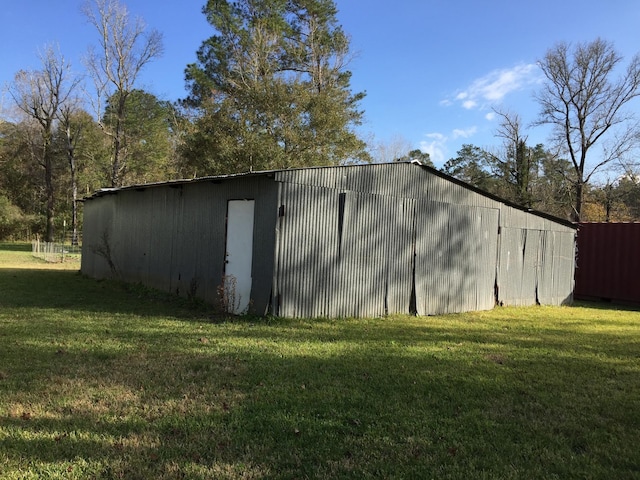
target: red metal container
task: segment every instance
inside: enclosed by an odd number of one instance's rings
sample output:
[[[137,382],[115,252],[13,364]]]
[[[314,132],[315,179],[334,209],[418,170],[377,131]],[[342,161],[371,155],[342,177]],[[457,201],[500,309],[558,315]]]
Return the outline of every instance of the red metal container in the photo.
[[[577,238],[577,260],[575,278],[575,298],[590,299],[598,299],[611,301],[636,303],[640,305],[640,223],[580,223]]]

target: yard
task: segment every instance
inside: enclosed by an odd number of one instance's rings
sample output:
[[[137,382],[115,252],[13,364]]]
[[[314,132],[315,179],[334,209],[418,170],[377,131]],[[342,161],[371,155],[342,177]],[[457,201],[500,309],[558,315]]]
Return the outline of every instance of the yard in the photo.
[[[640,479],[640,312],[586,303],[572,307],[499,308],[492,311],[436,317],[399,316],[371,319],[328,319],[225,318],[213,314],[210,307],[118,282],[89,280],[80,275],[77,261],[51,265],[32,258],[26,245],[0,243],[0,477],[4,479],[179,479],[427,478],[442,479]]]

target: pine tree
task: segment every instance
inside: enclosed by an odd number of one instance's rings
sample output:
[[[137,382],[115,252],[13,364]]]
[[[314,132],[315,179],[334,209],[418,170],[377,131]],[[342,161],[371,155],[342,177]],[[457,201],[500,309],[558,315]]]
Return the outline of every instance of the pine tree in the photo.
[[[190,94],[182,104],[194,110],[194,120],[185,140],[183,154],[190,164],[204,174],[336,164],[355,158],[366,158],[365,145],[354,132],[354,127],[360,124],[362,112],[358,110],[358,102],[364,97],[363,93],[353,94],[350,89],[350,72],[345,69],[349,56],[349,39],[337,23],[335,6],[332,0],[244,0],[233,2],[222,0],[210,0],[203,11],[217,33],[202,44],[197,54],[198,62],[187,67],[186,78]]]

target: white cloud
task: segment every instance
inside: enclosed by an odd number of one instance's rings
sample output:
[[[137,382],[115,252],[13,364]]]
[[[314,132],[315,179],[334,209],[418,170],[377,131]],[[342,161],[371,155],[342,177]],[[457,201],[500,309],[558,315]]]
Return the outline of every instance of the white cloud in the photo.
[[[462,138],[468,138],[474,135],[477,131],[477,127],[474,127],[476,126],[465,129],[455,129],[452,131],[452,135],[453,139]]]
[[[478,131],[476,126],[465,129],[453,129],[450,134],[445,134],[437,132],[426,134],[426,140],[421,141],[419,145],[420,150],[428,153],[431,159],[436,166],[441,166],[449,159],[448,142],[451,140],[455,140],[459,138],[468,138],[474,135]]]
[[[428,153],[432,161],[436,166],[444,163],[446,156],[446,147],[447,137],[440,133],[431,133],[424,136],[428,139],[427,140],[421,141],[419,147],[421,151]]]
[[[512,68],[508,69],[498,69],[493,71],[482,77],[475,80],[465,89],[455,94],[454,101],[460,103],[464,109],[474,109],[503,100],[505,96],[513,92],[518,91],[531,86],[539,82],[541,77],[537,65],[533,64],[519,64]]]
[[[496,115],[496,113],[492,111],[493,112],[490,112],[485,115],[485,119],[489,121],[491,121],[495,119]]]

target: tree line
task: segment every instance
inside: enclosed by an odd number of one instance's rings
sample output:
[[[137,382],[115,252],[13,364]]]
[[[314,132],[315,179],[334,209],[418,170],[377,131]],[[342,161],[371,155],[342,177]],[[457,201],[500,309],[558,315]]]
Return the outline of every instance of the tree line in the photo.
[[[49,45],[40,54],[40,69],[17,72],[9,90],[14,108],[0,117],[0,238],[22,238],[38,234],[51,242],[69,231],[75,241],[81,225],[78,199],[98,189],[190,177],[257,170],[393,160],[431,162],[427,153],[409,147],[393,152],[390,146],[367,144],[357,132],[364,114],[359,105],[365,94],[351,90],[349,37],[337,20],[334,0],[273,0],[209,1],[202,10],[214,31],[196,53],[198,61],[185,67],[186,97],[175,102],[166,101],[138,87],[140,72],[163,53],[162,35],[131,15],[119,0],[87,0],[82,13],[94,28],[95,42],[89,48],[83,75],[75,74],[61,52]],[[640,92],[640,61],[637,55],[620,74],[622,59],[612,44],[600,39],[573,46],[560,42],[538,62],[546,80],[536,97],[541,109],[536,124],[554,127],[549,146],[528,144],[526,130],[517,113],[495,110],[501,121],[495,137],[502,143],[492,150],[467,144],[441,168],[444,172],[515,203],[573,220],[640,220],[639,176],[634,157],[640,134],[628,105]],[[607,171],[609,181],[597,183]]]

